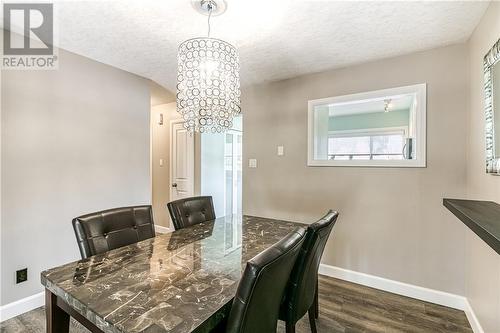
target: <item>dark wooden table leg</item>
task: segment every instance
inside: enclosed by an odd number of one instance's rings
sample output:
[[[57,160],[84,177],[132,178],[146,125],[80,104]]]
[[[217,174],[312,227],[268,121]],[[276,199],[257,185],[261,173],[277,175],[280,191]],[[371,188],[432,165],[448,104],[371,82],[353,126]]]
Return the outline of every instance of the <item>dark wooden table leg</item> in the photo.
[[[46,333],[68,333],[69,331],[70,316],[57,305],[57,296],[53,294],[50,290],[46,289],[45,292],[45,301],[46,323]]]

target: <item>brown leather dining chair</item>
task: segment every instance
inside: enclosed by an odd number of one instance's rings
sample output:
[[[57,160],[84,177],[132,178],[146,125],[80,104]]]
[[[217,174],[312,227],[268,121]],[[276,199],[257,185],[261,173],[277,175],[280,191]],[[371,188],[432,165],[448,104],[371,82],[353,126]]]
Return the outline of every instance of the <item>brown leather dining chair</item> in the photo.
[[[175,230],[177,230],[191,226],[200,223],[216,219],[212,197],[210,196],[198,196],[196,197],[192,197],[180,199],[169,203],[167,205]]]
[[[304,228],[297,228],[271,247],[262,252],[249,261],[247,263],[236,293],[225,328],[218,330],[227,333],[276,333],[280,304],[290,274],[303,243],[305,232]]]
[[[319,316],[318,299],[318,272],[321,258],[327,241],[332,229],[336,222],[338,217],[338,212],[330,210],[326,215],[316,222],[308,226],[303,245],[291,274],[281,307],[279,319],[285,321],[286,325],[286,333],[295,333],[295,323],[307,313],[308,313],[312,333],[316,333],[316,324],[315,319]]]
[[[149,204],[142,206],[136,206],[116,208],[92,213],[84,215],[74,218],[72,222],[82,259],[95,255],[100,254],[113,249],[128,245],[150,238],[155,237],[155,233],[152,208]]]

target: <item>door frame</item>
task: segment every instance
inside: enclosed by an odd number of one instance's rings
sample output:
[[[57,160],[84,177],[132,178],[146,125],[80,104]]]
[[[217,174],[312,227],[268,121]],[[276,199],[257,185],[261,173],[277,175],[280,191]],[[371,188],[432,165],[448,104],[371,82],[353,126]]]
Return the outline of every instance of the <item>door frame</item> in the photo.
[[[172,187],[173,181],[173,166],[174,156],[173,152],[174,142],[173,137],[174,139],[174,133],[173,129],[174,125],[184,123],[183,119],[174,119],[170,121],[169,127],[170,132],[170,136],[169,167],[169,202],[171,202],[173,197],[173,192],[174,188]],[[191,182],[189,190],[192,196],[194,196],[195,178],[194,180],[195,174],[195,142],[194,133],[187,135],[193,135],[193,147],[190,153],[191,156],[192,166],[190,169],[192,182]]]
[[[237,181],[238,180],[237,175],[238,170],[237,165],[237,161],[235,152],[237,151],[237,140],[235,141],[233,140],[232,151],[232,158],[233,156],[232,163],[232,194],[231,203],[232,209],[231,214],[237,214],[238,200],[238,196],[236,192],[236,196],[234,192],[238,190]],[[242,130],[229,129],[225,134],[229,134],[233,135],[233,138],[237,138],[238,134],[242,136]],[[228,192],[224,191],[224,211],[226,214],[227,208],[227,193]],[[224,181],[226,180],[226,176],[224,173]],[[242,144],[243,144],[241,141],[241,150],[243,149]],[[226,137],[224,137],[224,142],[225,144]],[[223,186],[226,186],[225,182]],[[242,150],[241,155],[242,157]]]

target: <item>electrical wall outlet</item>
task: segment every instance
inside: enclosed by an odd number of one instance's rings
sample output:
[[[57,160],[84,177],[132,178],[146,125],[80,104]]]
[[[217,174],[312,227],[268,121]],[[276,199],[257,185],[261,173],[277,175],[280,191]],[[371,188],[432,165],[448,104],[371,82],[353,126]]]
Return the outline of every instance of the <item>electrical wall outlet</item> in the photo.
[[[26,281],[27,281],[28,277],[27,267],[16,271],[16,284]]]

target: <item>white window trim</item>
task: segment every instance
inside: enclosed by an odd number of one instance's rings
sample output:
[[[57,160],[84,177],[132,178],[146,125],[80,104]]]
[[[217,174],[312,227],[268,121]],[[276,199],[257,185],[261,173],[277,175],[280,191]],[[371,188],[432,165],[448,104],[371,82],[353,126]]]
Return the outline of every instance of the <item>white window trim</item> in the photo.
[[[308,139],[307,166],[313,166],[357,167],[404,167],[417,168],[426,167],[426,83],[407,86],[380,90],[341,96],[318,99],[308,101]],[[410,160],[314,160],[314,107],[321,105],[336,103],[346,103],[364,100],[378,100],[382,97],[394,97],[407,94],[415,94],[418,110],[415,114],[414,130],[416,135],[414,159]]]

